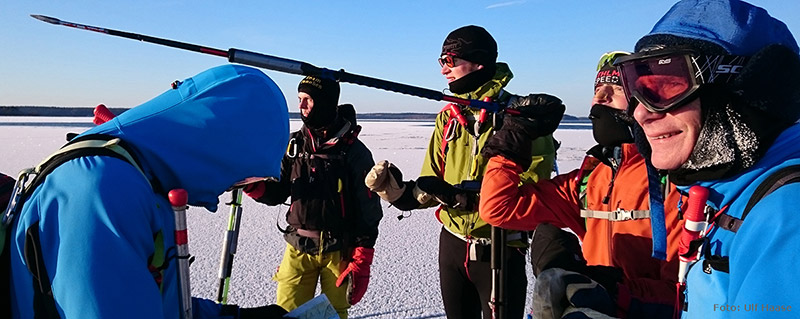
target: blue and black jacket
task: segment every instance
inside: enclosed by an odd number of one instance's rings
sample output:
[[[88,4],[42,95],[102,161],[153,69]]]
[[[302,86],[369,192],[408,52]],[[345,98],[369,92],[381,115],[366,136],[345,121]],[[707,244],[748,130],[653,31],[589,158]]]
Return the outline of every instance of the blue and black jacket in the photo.
[[[259,70],[235,65],[225,65],[210,69],[184,81],[161,95],[81,134],[104,134],[123,139],[137,158],[143,173],[124,160],[107,156],[86,156],[67,161],[52,171],[26,201],[12,227],[10,248],[12,277],[11,294],[13,318],[32,318],[34,314],[34,282],[25,262],[26,235],[38,234],[43,259],[58,314],[61,318],[179,318],[179,307],[177,269],[175,259],[167,259],[160,285],[156,283],[148,266],[156,250],[156,236],[162,235],[166,252],[174,251],[174,213],[163,191],[182,188],[188,192],[189,204],[215,211],[219,202],[218,197],[235,183],[249,177],[279,177],[280,161],[288,140],[288,116],[285,98],[276,84]],[[194,318],[221,318],[221,306],[209,300],[194,299]]]

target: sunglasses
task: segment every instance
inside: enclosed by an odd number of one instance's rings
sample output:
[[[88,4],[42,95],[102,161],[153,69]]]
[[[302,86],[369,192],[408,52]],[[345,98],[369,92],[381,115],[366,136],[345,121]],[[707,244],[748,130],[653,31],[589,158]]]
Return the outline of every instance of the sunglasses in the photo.
[[[445,65],[450,68],[456,67],[455,66],[455,58],[454,56],[445,54],[441,56],[438,60],[439,63],[441,67],[445,66]]]
[[[700,87],[704,84],[716,83],[721,84],[728,83],[735,79],[747,61],[749,57],[722,55],[701,55],[689,50],[670,50],[634,54],[617,58],[613,64],[617,67],[622,77],[623,88],[628,99],[635,99],[651,112],[662,113],[686,104],[695,98]]]

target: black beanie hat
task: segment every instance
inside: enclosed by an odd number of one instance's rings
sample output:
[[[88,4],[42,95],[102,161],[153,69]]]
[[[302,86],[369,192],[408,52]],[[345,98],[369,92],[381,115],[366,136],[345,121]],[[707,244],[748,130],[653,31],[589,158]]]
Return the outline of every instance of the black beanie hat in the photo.
[[[321,129],[334,122],[337,112],[337,108],[340,91],[339,83],[333,80],[319,78],[311,76],[307,76],[298,84],[298,92],[303,92],[309,95],[313,99],[314,105],[308,116],[301,116],[306,126],[312,129]]]
[[[497,44],[493,37],[483,28],[479,26],[469,25],[457,29],[451,32],[444,41],[442,49],[441,55],[451,55],[487,67],[492,67],[496,62],[498,53]]]

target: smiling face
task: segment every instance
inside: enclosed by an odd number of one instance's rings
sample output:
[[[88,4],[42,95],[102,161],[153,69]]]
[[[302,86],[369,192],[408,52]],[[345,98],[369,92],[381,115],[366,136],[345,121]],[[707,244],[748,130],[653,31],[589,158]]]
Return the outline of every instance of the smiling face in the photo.
[[[643,129],[652,150],[651,161],[656,168],[664,170],[673,170],[678,168],[687,161],[697,141],[702,126],[701,117],[700,100],[696,99],[685,105],[663,113],[650,112],[640,103],[634,111],[634,117]]]
[[[448,83],[452,82],[470,73],[478,70],[483,68],[483,66],[457,57],[453,57],[453,65],[452,67],[447,64],[442,64],[441,69],[441,74],[447,79]]]

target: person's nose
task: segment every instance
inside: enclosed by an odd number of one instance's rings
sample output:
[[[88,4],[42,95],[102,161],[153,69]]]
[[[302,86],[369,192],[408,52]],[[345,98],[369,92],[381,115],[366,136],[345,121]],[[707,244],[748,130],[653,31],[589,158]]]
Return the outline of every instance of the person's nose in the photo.
[[[595,93],[593,99],[593,104],[607,104],[612,102],[612,95],[608,88],[604,86],[599,88],[598,89]]]
[[[441,74],[444,75],[448,74],[451,71],[449,67],[445,64],[443,64],[441,68]]]
[[[664,114],[666,113],[652,112],[646,109],[642,103],[638,103],[633,113],[635,119],[641,126],[648,122],[662,118],[666,115]]]

